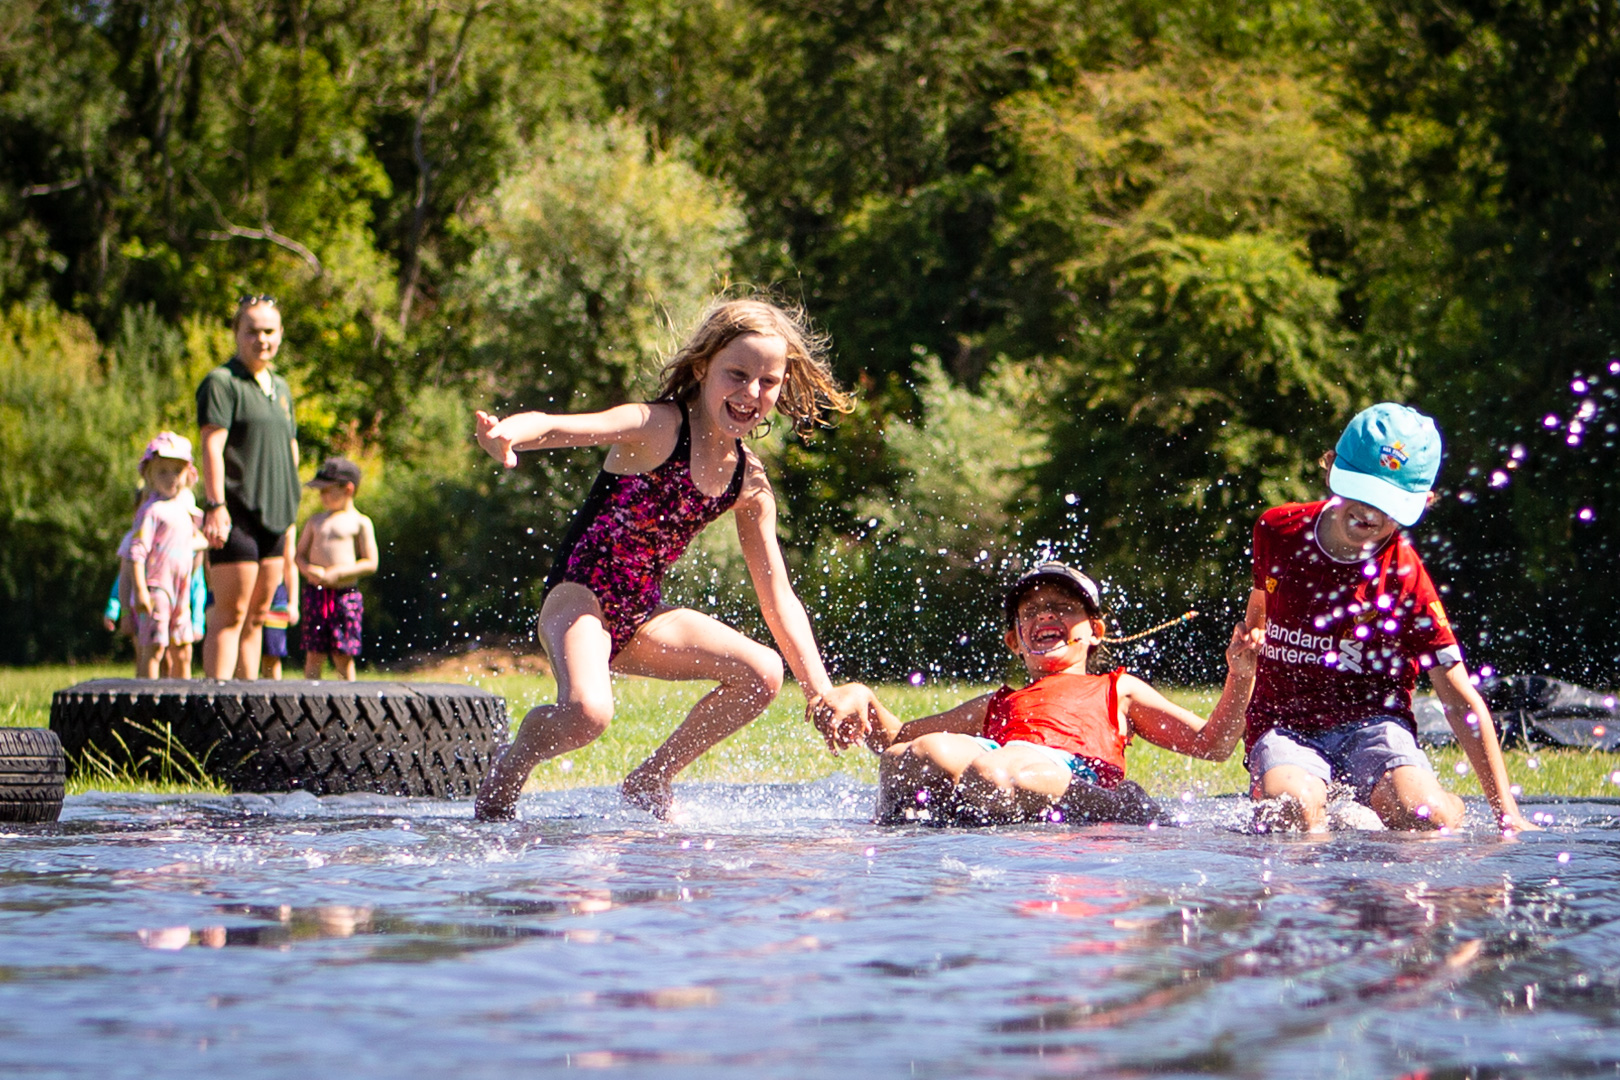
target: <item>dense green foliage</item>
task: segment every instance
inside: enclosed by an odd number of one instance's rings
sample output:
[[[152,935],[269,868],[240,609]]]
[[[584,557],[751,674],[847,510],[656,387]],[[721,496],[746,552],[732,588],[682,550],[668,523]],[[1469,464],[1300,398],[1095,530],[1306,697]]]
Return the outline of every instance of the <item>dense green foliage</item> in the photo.
[[[1245,597],[1247,530],[1265,505],[1321,491],[1316,460],[1353,410],[1391,396],[1433,411],[1448,439],[1441,506],[1415,531],[1476,661],[1613,683],[1617,673],[1615,392],[1620,354],[1620,5],[1613,1],[1225,0],[610,1],[382,0],[16,0],[0,17],[0,601],[17,614],[0,628],[0,662],[108,653],[96,616],[128,514],[136,448],[162,424],[190,428],[189,389],[230,347],[223,325],[238,292],[275,293],[288,319],[281,367],[297,392],[307,460],[342,450],[367,465],[361,504],[378,520],[384,569],[369,586],[378,657],[528,630],[549,554],[596,465],[594,453],[542,455],[507,475],[479,455],[468,440],[472,408],[589,408],[645,393],[682,326],[715,290],[757,282],[803,299],[834,340],[838,370],[862,395],[858,411],[810,441],[775,433],[760,444],[784,502],[783,537],[831,658],[845,674],[992,676],[1001,669],[993,588],[1024,558],[1055,549],[1098,570],[1127,629],[1194,606],[1220,616],[1131,661],[1183,679],[1211,675],[1218,637]],[[760,629],[732,536],[713,529],[671,581],[671,594]]]

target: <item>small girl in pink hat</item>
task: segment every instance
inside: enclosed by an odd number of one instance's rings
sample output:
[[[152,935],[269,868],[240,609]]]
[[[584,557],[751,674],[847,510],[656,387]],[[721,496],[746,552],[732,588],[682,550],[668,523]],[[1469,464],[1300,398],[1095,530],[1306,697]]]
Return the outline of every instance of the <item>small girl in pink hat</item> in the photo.
[[[190,678],[191,646],[196,640],[189,608],[190,581],[197,554],[207,544],[200,530],[200,515],[190,489],[197,479],[190,441],[166,430],[149,441],[138,466],[146,495],[136,512],[133,525],[118,554],[132,563],[131,601],[134,608],[137,678]]]

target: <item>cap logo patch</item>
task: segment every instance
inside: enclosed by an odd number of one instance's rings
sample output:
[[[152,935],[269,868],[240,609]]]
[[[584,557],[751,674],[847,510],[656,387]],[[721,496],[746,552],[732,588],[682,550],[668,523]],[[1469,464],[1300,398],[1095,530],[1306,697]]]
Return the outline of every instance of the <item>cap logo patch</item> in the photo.
[[[1380,464],[1385,468],[1393,472],[1399,471],[1409,460],[1402,441],[1395,441],[1392,445],[1380,445]]]

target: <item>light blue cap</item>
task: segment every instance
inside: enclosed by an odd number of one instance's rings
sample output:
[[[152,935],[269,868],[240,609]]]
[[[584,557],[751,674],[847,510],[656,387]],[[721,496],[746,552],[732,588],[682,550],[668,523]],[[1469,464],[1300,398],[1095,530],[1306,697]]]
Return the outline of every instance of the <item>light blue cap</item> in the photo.
[[[1401,404],[1385,402],[1369,407],[1354,417],[1336,444],[1336,459],[1330,471],[1329,488],[1336,495],[1378,508],[1405,527],[1417,522],[1428,505],[1428,496],[1438,474],[1442,450],[1441,436],[1432,418]]]

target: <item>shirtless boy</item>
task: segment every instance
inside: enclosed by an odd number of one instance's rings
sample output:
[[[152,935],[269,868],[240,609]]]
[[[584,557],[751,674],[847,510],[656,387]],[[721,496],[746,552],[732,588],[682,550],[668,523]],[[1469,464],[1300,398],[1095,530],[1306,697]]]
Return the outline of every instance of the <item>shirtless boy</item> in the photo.
[[[355,582],[378,569],[377,548],[372,521],[354,508],[354,497],[362,475],[358,466],[343,457],[328,458],[307,486],[318,489],[324,510],[307,521],[296,549],[296,565],[305,582],[301,604],[306,678],[319,679],[328,655],[341,679],[355,680],[355,660],[361,652],[362,598]]]

